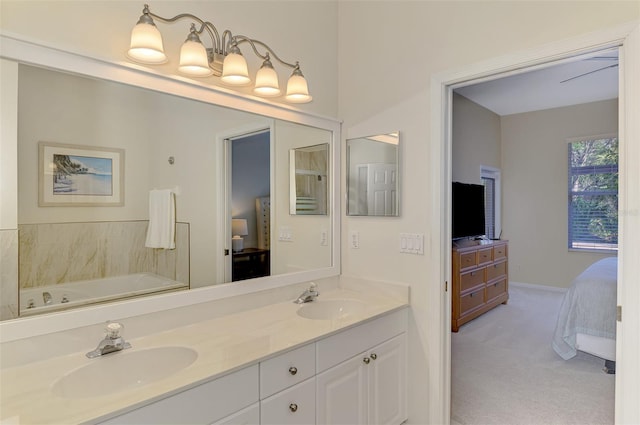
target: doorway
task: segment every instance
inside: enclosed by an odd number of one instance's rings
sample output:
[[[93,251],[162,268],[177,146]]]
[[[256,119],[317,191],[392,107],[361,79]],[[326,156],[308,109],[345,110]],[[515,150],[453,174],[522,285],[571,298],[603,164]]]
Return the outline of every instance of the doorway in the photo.
[[[505,56],[473,65],[464,70],[438,74],[433,77],[431,83],[432,140],[430,156],[432,169],[431,189],[433,193],[441,193],[440,208],[435,209],[430,223],[433,229],[444,229],[440,234],[440,246],[433,265],[440,268],[434,274],[434,278],[442,283],[440,300],[436,306],[440,319],[430,327],[438,336],[442,349],[431,363],[435,369],[443,371],[431,380],[431,389],[441,395],[441,401],[434,404],[433,418],[435,422],[450,423],[450,384],[451,357],[450,352],[451,294],[447,289],[451,276],[451,257],[446,253],[451,251],[450,227],[451,139],[451,98],[453,88],[545,66],[551,61],[563,60],[606,48],[620,47],[621,55],[620,69],[621,73],[619,113],[621,146],[620,188],[620,201],[624,219],[620,226],[621,247],[618,280],[618,303],[627,312],[617,324],[617,334],[618,372],[624,367],[625,373],[617,375],[615,397],[616,421],[634,423],[640,417],[635,400],[638,391],[634,385],[640,375],[640,367],[631,360],[639,357],[640,347],[637,343],[637,331],[640,326],[640,288],[631,284],[640,272],[640,266],[635,260],[638,252],[630,242],[640,234],[640,216],[627,213],[638,208],[640,200],[637,195],[639,176],[638,171],[628,164],[640,161],[640,124],[634,118],[640,106],[640,29],[637,23],[631,24],[573,39],[547,45],[542,48]]]
[[[227,242],[230,264],[226,269],[225,278],[226,282],[269,276],[271,268],[270,252],[271,200],[271,133],[268,128],[247,134],[243,134],[225,139],[228,155],[227,162],[228,190],[226,198],[228,215],[225,225],[231,232]]]
[[[558,409],[556,402],[564,388],[554,384],[555,371],[563,371],[567,383],[590,376],[565,399],[579,409],[571,417],[583,423],[613,423],[615,376],[603,374],[604,360],[582,354],[568,362],[556,355],[551,348],[556,321],[564,295],[557,286],[567,285],[590,264],[606,256],[567,249],[567,136],[618,132],[618,68],[602,68],[617,63],[617,50],[594,52],[593,56],[541,69],[465,87],[476,93],[464,98],[465,90],[454,90],[452,122],[452,180],[480,184],[484,161],[504,170],[504,239],[508,240],[509,282],[509,301],[478,317],[452,336],[452,419],[465,424],[474,415],[501,422],[505,421],[505,412],[491,401],[499,397],[511,406],[506,416],[519,411],[522,418],[538,416],[539,422],[562,421],[566,409]],[[500,278],[489,265],[486,297],[488,303],[496,304],[494,283]],[[538,105],[519,105],[510,97],[517,92],[525,100],[529,89],[536,92]],[[547,390],[539,392],[522,377],[535,370],[538,378],[543,377]],[[542,104],[544,93],[535,85],[546,76],[554,88],[551,98]],[[497,107],[490,100],[500,97],[502,86],[512,109]],[[602,69],[601,73],[585,75],[582,79],[561,83],[567,78],[578,75],[587,70]],[[477,367],[496,358],[501,358],[497,370]],[[542,406],[536,413],[530,412],[532,398]],[[471,391],[479,382],[489,391],[485,392]],[[460,304],[465,300],[465,290],[460,292]],[[599,97],[608,84],[607,96]],[[574,83],[580,86],[574,98]],[[587,97],[587,90],[594,94],[592,98]],[[475,310],[471,306],[468,312],[471,316]],[[608,328],[616,325],[612,318]],[[568,92],[562,96],[557,95],[563,90]]]

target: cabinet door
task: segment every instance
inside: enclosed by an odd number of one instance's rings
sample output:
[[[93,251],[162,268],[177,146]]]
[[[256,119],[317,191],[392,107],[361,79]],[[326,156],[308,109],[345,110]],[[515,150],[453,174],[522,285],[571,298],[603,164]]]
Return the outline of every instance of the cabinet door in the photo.
[[[316,379],[316,423],[326,425],[337,425],[368,424],[367,408],[368,400],[368,365],[363,362],[365,354],[356,356],[325,371],[318,375]]]
[[[406,334],[402,334],[376,347],[369,352],[370,363],[368,368],[370,384],[369,413],[369,423],[379,425],[398,425],[407,419],[407,400],[406,389],[407,383]]]

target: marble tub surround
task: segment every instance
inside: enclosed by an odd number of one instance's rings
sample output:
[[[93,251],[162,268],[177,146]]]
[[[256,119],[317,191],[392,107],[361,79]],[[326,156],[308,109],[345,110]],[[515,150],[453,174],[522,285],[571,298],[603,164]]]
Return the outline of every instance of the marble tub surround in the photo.
[[[18,258],[17,254],[18,250],[18,231],[14,229],[8,230],[0,230],[0,320],[5,320],[18,317]]]
[[[192,318],[170,326],[172,319],[187,314],[184,308],[121,320],[125,327],[125,338],[134,346],[129,351],[162,346],[180,346],[190,348],[198,352],[197,361],[179,373],[143,387],[125,390],[116,394],[78,400],[60,398],[52,394],[50,388],[55,381],[70,371],[95,361],[85,358],[85,352],[93,349],[102,334],[98,325],[2,344],[2,386],[0,419],[16,418],[21,423],[71,423],[92,422],[122,413],[161,397],[181,391],[296,347],[324,337],[408,305],[408,288],[397,285],[386,290],[383,284],[373,284],[364,291],[357,290],[349,282],[341,282],[337,278],[317,280],[321,299],[353,299],[366,303],[366,309],[351,317],[341,320],[311,320],[300,317],[295,312],[301,307],[291,301],[306,284],[292,285],[291,292],[296,294],[273,303],[274,291],[256,296],[242,296],[206,303],[195,310]],[[25,363],[11,365],[11,356],[15,360],[21,351],[44,351],[37,348],[49,338],[55,338],[60,345],[68,341],[78,342],[81,334],[84,345],[80,351],[62,354],[54,354]],[[260,298],[269,304],[242,309],[242,297],[253,298],[248,304],[257,304]],[[224,310],[224,304],[230,304],[224,314],[216,314],[214,307]],[[278,296],[282,296],[284,291],[278,290]]]
[[[19,287],[23,289],[62,283],[149,272],[185,283],[189,283],[189,225],[185,223],[176,223],[176,250],[149,249],[145,247],[145,243],[148,221],[125,221],[123,222],[105,222],[26,224],[19,225]]]

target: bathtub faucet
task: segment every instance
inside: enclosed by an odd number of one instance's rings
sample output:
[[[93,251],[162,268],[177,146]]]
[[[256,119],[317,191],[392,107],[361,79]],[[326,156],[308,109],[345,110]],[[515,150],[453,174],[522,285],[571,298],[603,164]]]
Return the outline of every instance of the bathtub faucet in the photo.
[[[124,349],[131,348],[131,344],[124,340],[120,333],[124,328],[122,324],[115,322],[107,322],[105,338],[99,343],[96,349],[85,354],[89,358],[94,358],[114,352],[120,351]]]
[[[45,291],[42,295],[43,297],[43,301],[45,305],[47,305],[52,303],[52,297],[50,293]]]
[[[294,302],[294,303],[301,304],[313,301],[318,297],[319,293],[317,290],[317,285],[313,282],[311,282],[310,287],[301,294]]]

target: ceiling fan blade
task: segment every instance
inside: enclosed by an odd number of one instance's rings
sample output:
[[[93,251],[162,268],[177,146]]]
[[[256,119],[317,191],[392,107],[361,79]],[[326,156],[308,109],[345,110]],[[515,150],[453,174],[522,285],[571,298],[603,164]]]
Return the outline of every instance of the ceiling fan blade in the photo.
[[[618,64],[613,64],[608,66],[604,67],[591,71],[572,77],[562,81],[559,83],[564,83],[581,77],[598,72],[607,69],[611,68],[618,67]]]

